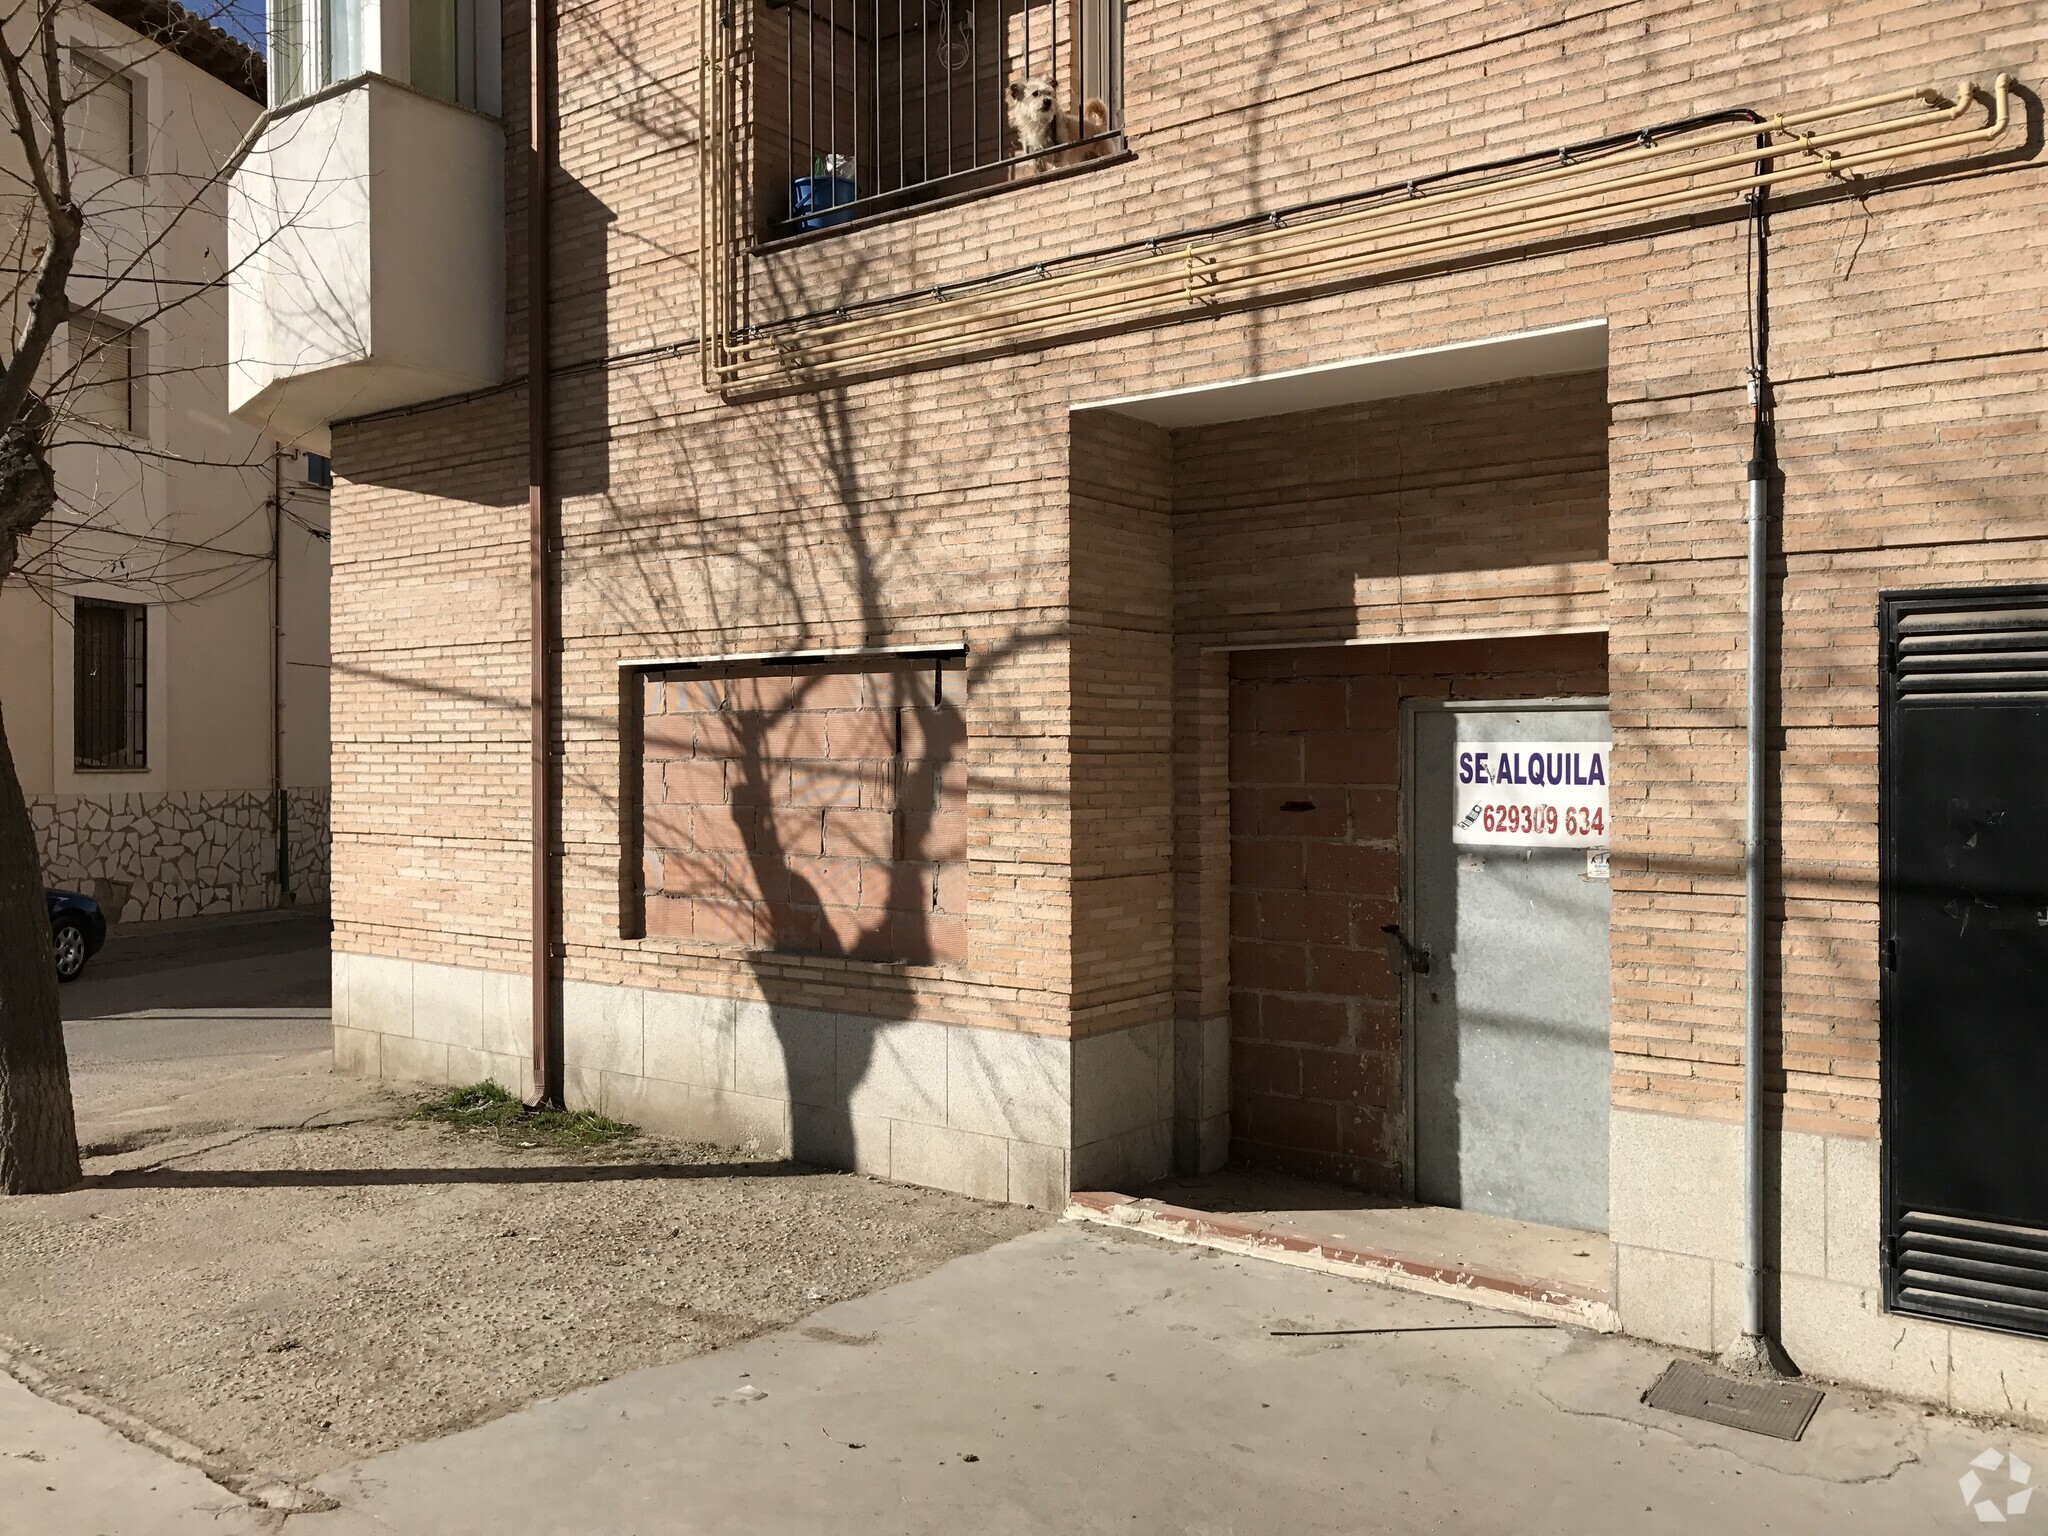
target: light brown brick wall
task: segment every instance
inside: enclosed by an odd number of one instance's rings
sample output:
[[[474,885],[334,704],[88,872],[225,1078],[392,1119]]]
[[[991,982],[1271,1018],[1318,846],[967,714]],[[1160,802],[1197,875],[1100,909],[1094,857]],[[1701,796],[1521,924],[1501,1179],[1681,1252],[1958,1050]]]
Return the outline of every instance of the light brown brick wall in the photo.
[[[1049,185],[997,210],[979,203],[783,253],[759,266],[761,314],[799,312],[1128,239],[1159,229],[1206,225],[1352,188],[1396,185],[1421,172],[1572,143],[1735,106],[1798,107],[1897,87],[2025,68],[2041,46],[2041,20],[2022,3],[1902,9],[1892,0],[1832,6],[1806,0],[1760,15],[1744,5],[1659,0],[1592,7],[1404,3],[1364,12],[1340,0],[1276,8],[1189,0],[1127,7],[1125,115],[1136,158],[1085,179],[1086,189]]]
[[[1075,961],[1090,899],[1133,915],[1171,889],[1174,1013],[1213,1017],[1227,1005],[1219,857],[1227,685],[1214,645],[1606,628],[1617,739],[1613,937],[1617,1102],[1687,1114],[1733,1115],[1740,1072],[1739,915],[1745,288],[1739,209],[1559,249],[1511,253],[1284,306],[732,407],[705,397],[686,347],[564,375],[557,387],[564,577],[561,770],[568,975],[718,993],[776,987],[825,1007],[1055,1032],[1157,1006],[1157,917],[1133,917],[1130,995],[1116,991],[1117,954]],[[1783,482],[1773,916],[1783,921],[1769,986],[1786,1037],[1769,1079],[1792,1125],[1875,1131],[1875,594],[1885,586],[2048,577],[2048,430],[2041,421],[2048,287],[2026,246],[2048,210],[2041,163],[2020,155],[1797,200],[1774,214],[1772,276]],[[2033,3],[1621,4],[1592,8],[1310,4],[1287,12],[1196,0],[1132,7],[1127,63],[1132,162],[748,262],[752,303],[794,308],[947,279],[1329,192],[1739,104],[1816,103],[1919,80],[2048,78],[2048,17]],[[1092,857],[1076,796],[1108,770],[1108,729],[1075,725],[1125,634],[1082,592],[1071,403],[1594,318],[1609,322],[1608,525],[1598,553],[1555,503],[1558,559],[1504,547],[1501,563],[1390,573],[1384,549],[1359,533],[1351,605],[1327,578],[1300,603],[1240,552],[1175,540],[1172,883],[1159,886],[1157,830],[1132,837],[1115,876],[1076,876]],[[970,971],[781,955],[741,969],[724,949],[623,938],[618,882],[622,658],[967,640],[975,722],[967,859]],[[345,949],[522,968],[526,865],[524,397],[516,389],[484,401],[337,428],[334,561],[336,942]],[[555,283],[558,367],[685,344],[695,336],[695,8],[600,0],[564,11]],[[523,160],[508,153],[511,368],[522,370]],[[1445,526],[1495,538],[1485,507],[1444,506]],[[507,82],[524,73],[518,11],[508,11]],[[525,142],[516,87],[507,139]]]
[[[1073,1007],[1076,1033],[1096,1033],[1173,1017],[1173,716],[1171,699],[1174,554],[1170,439],[1162,429],[1126,418],[1097,415],[1078,418],[1073,426],[1071,614],[1068,633],[1072,686],[1072,811],[1074,840]]]
[[[1276,633],[1335,636],[1473,623],[1493,627],[1525,606],[1532,624],[1604,620],[1607,550],[1607,380],[1594,372],[1400,398],[1297,415],[1186,430],[1174,435],[1175,502],[1180,528],[1176,585],[1179,629],[1191,638],[1214,644]]]

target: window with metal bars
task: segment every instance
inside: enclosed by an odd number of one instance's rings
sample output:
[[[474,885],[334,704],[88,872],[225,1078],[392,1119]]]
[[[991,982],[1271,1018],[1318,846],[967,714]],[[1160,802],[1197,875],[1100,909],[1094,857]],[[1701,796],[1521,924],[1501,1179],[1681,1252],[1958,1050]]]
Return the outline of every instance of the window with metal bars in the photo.
[[[767,240],[802,234],[1030,177],[1114,152],[1122,145],[1122,0],[756,0],[753,80],[758,236]]]
[[[79,599],[74,609],[74,757],[77,770],[135,770],[147,767],[147,610],[144,606]]]

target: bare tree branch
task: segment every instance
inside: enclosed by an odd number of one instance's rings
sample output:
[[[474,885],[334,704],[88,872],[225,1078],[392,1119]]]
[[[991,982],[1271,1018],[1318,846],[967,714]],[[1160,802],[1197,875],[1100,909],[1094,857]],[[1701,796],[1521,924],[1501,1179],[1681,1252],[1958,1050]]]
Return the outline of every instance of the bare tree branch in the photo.
[[[11,51],[0,39],[0,74],[16,120],[11,125],[24,150],[49,232],[40,273],[29,301],[30,319],[0,379],[0,434],[15,432],[33,391],[34,383],[56,329],[69,315],[68,282],[84,226],[81,212],[68,196],[68,171],[63,194],[50,179],[23,76],[24,57]],[[62,106],[52,102],[50,140],[60,166],[67,164]]]
[[[54,24],[54,7],[47,7],[39,22],[38,37],[44,70],[46,100],[51,120],[50,148],[54,164],[56,192],[61,203],[68,205],[73,202],[68,136],[65,130],[66,112],[69,104],[64,97],[60,75],[61,65]]]

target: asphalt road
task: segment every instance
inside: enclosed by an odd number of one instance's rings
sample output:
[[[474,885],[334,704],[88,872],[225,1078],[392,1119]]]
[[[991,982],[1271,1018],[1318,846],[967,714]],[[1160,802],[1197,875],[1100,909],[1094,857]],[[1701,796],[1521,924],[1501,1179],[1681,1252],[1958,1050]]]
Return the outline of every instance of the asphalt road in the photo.
[[[330,1044],[328,924],[324,910],[263,915],[257,920],[151,925],[114,933],[78,980],[60,989],[68,1046],[73,1066],[217,1056],[249,1050],[318,1049]]]
[[[79,979],[60,990],[80,1137],[89,1151],[115,1151],[236,1124],[241,1080],[254,1073],[279,1079],[267,1102],[287,1122],[321,1112],[343,1088],[331,1075],[328,922],[324,909],[118,928]]]

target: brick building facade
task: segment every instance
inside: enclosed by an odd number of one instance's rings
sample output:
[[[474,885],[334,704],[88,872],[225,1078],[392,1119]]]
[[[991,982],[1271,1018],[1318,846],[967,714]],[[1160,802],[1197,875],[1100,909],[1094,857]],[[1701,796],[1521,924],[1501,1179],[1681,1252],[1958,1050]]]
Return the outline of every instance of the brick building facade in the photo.
[[[770,179],[743,150],[770,90],[741,91],[738,119],[700,118],[700,8],[602,0],[560,14],[558,164],[551,186],[552,441],[559,522],[559,977],[567,1096],[632,1120],[1001,1199],[1042,1203],[1241,1157],[1395,1192],[1412,1185],[1409,1063],[1395,927],[1407,902],[1404,724],[1420,700],[1602,699],[1612,725],[1606,1200],[1622,1326],[1679,1345],[1718,1349],[1741,1327],[1745,510],[1757,261],[1746,198],[1721,195],[1558,227],[1214,308],[1109,314],[1006,344],[999,319],[945,351],[707,388],[699,162],[758,200]],[[2048,1416],[2048,1345],[1887,1311],[1880,1270],[1879,593],[2048,579],[2048,429],[2041,414],[2048,285],[2030,251],[2048,204],[2032,84],[2048,76],[2048,17],[2030,3],[1291,7],[1133,3],[1121,35],[1120,151],[1073,170],[766,244],[749,213],[729,259],[740,345],[800,315],[941,314],[931,288],[1037,265],[1500,159],[1742,109],[1774,114],[1969,79],[1967,128],[1985,122],[2001,71],[2020,81],[2005,134],[1773,190],[1767,245],[1773,416],[1766,1013],[1772,1328],[1805,1369],[1981,1411]],[[411,1079],[529,1082],[524,122],[508,88],[506,386],[333,424],[336,1052],[349,1069]],[[762,4],[716,67],[752,69],[747,38],[785,20]],[[505,81],[525,78],[523,12],[507,12]]]

